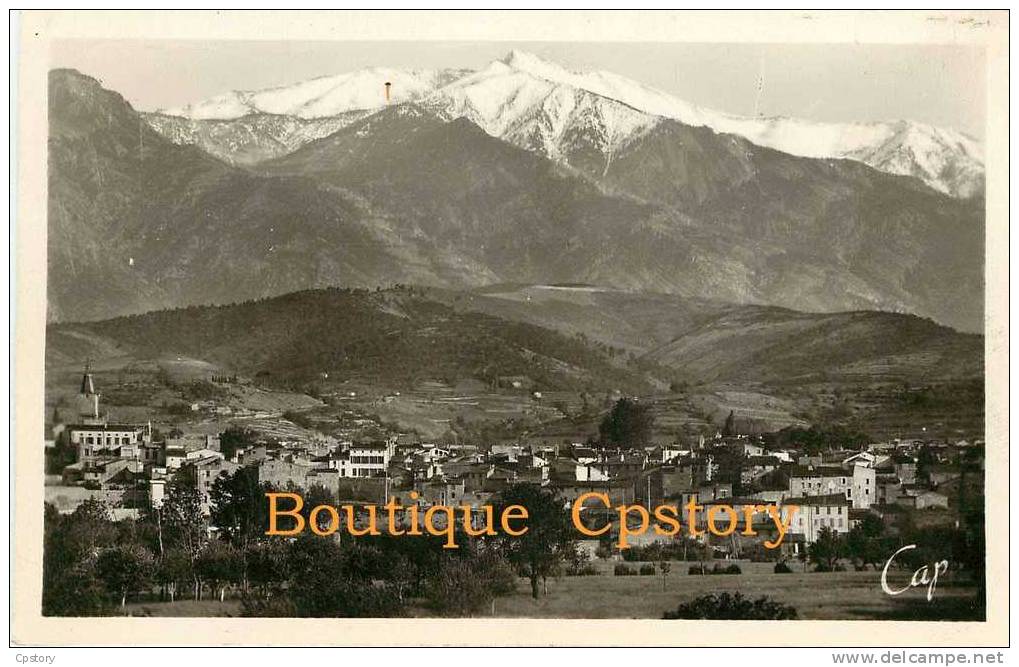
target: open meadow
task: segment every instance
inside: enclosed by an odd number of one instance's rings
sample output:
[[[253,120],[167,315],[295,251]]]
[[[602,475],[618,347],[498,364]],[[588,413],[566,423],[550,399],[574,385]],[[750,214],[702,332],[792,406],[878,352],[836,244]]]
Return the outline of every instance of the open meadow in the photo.
[[[687,569],[694,563],[672,562],[672,569],[663,586],[662,576],[616,576],[609,574],[549,579],[547,595],[533,600],[527,579],[519,579],[515,592],[499,598],[475,615],[481,617],[604,619],[614,618],[661,619],[664,612],[702,595],[722,592],[739,593],[752,598],[764,596],[796,608],[800,619],[819,620],[977,620],[983,611],[975,602],[975,588],[964,580],[955,581],[951,571],[938,584],[931,602],[926,601],[926,588],[912,589],[894,598],[881,590],[880,571],[773,574],[769,563],[740,563],[745,573],[738,575],[690,575]],[[179,600],[175,602],[138,602],[127,605],[126,613],[136,616],[240,616],[240,600],[227,598],[223,603],[216,600]],[[897,571],[889,574],[889,582],[896,590],[905,586],[911,573]],[[410,606],[405,615],[419,617],[434,615],[426,607]],[[600,572],[610,563],[598,563]],[[794,571],[802,566],[794,563]]]
[[[496,599],[494,617],[570,618],[632,618],[661,619],[664,612],[702,595],[727,591],[755,598],[763,595],[796,608],[799,618],[825,620],[899,619],[904,620],[972,620],[974,612],[969,602],[975,598],[975,589],[969,586],[939,585],[932,602],[927,603],[924,590],[915,589],[894,598],[881,591],[879,571],[787,574],[759,573],[735,575],[687,575],[687,564],[673,563],[673,568],[663,587],[662,576],[623,576],[601,575],[582,577],[566,577],[549,582],[549,595],[536,600],[531,597],[523,581],[514,594]],[[906,574],[900,573],[895,579],[904,579]]]

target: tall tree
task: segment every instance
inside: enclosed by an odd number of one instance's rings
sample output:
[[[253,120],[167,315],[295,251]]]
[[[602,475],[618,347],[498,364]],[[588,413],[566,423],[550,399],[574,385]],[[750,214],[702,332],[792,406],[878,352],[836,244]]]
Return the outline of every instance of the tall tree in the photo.
[[[844,546],[842,538],[831,527],[822,527],[819,532],[817,538],[810,546],[808,550],[810,559],[815,563],[819,571],[833,571],[844,552]]]
[[[880,518],[872,514],[867,514],[862,521],[847,534],[844,541],[845,553],[848,557],[852,558],[861,565],[876,565],[884,560],[888,554],[888,547],[882,537],[884,530],[884,524]]]
[[[176,482],[171,483],[161,509],[161,513],[165,526],[165,537],[164,542],[183,551],[188,556],[193,574],[194,595],[197,600],[200,595],[199,571],[197,565],[198,559],[208,539],[207,523],[202,509],[199,491],[193,485]]]
[[[116,543],[117,532],[109,516],[109,511],[103,503],[89,499],[70,515],[61,515],[53,504],[45,504],[42,597],[42,613],[47,616],[84,616],[101,615],[108,610],[109,603],[104,586],[95,574],[95,563],[101,550]]]
[[[730,412],[725,421],[723,426],[722,435],[728,437],[736,435],[734,410]]]
[[[502,516],[503,511],[510,506],[518,505],[527,509],[527,519],[524,523],[527,527],[527,532],[521,535],[510,535],[501,532],[498,538],[500,550],[507,560],[529,578],[533,597],[539,598],[539,583],[546,583],[548,576],[553,574],[564,557],[568,555],[575,539],[573,528],[562,501],[553,494],[535,485],[523,483],[512,486],[501,493],[493,503],[495,516]]]
[[[277,539],[272,541],[252,542],[245,548],[243,552],[245,579],[261,592],[262,598],[268,598],[272,592],[279,589],[287,579],[288,570],[294,570],[296,563],[289,552],[285,543]]]
[[[257,432],[252,430],[236,426],[231,427],[220,433],[220,451],[227,460],[232,460],[237,451],[255,445],[258,441],[259,436]]]
[[[224,599],[227,585],[240,583],[243,577],[243,559],[240,551],[229,543],[217,540],[210,540],[199,556],[197,563],[198,570],[202,580],[207,583],[213,592],[217,592],[221,603]]]
[[[190,556],[181,549],[171,549],[164,552],[159,560],[155,570],[156,581],[161,585],[163,592],[168,595],[171,602],[175,600],[178,589],[181,584],[186,584],[195,580]]]
[[[245,467],[237,470],[233,475],[221,476],[214,482],[210,493],[211,521],[229,541],[242,550],[250,544],[263,538],[268,527],[268,507],[265,494],[273,490],[269,484],[259,484],[257,468]]]
[[[96,570],[99,578],[110,592],[119,596],[122,609],[126,604],[127,595],[143,590],[151,583],[155,568],[155,561],[151,553],[139,545],[128,544],[128,545],[115,546],[105,550],[100,554],[96,564]]]
[[[637,447],[645,445],[649,442],[652,432],[654,420],[650,407],[627,398],[621,398],[614,405],[609,413],[602,421],[599,427],[600,438],[602,445],[628,447]]]

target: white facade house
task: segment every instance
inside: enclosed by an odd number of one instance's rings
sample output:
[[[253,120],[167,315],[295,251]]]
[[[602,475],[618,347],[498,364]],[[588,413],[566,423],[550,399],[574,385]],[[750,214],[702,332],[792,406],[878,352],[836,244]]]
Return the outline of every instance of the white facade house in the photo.
[[[76,447],[79,461],[100,457],[141,458],[141,449],[144,441],[145,427],[125,424],[104,424],[72,425],[67,428],[69,442]]]
[[[789,532],[794,535],[802,535],[808,544],[816,540],[822,528],[830,528],[837,533],[847,533],[850,529],[849,515],[850,503],[843,494],[837,493],[829,495],[786,498],[781,507],[782,521],[789,523]],[[789,518],[793,506],[798,508],[792,515],[791,522]]]
[[[876,502],[876,472],[874,468],[863,465],[857,465],[852,468],[799,466],[791,473],[789,481],[789,495],[796,497],[824,496],[838,494],[849,500],[853,508],[866,509]]]
[[[351,478],[384,476],[389,466],[392,455],[392,446],[384,443],[352,445],[336,459],[331,463],[330,467],[335,468],[342,478]]]

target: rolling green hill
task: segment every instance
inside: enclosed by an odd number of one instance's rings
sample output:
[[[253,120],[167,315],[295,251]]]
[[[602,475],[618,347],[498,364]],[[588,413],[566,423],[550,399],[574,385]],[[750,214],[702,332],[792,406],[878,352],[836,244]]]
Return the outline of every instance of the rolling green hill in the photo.
[[[960,333],[926,319],[902,314],[867,311],[836,313],[805,313],[777,307],[735,304],[663,294],[636,293],[590,286],[510,286],[465,292],[428,291],[460,308],[475,310],[587,338],[612,347],[623,349],[637,359],[670,370],[677,379],[705,383],[762,383],[774,385],[809,382],[935,382],[983,377],[983,336]]]
[[[982,433],[983,336],[960,333],[915,316],[876,312],[804,313],[773,307],[738,305],[669,295],[625,292],[575,284],[552,286],[497,286],[469,292],[413,287],[377,291],[338,289],[311,290],[237,304],[167,310],[94,322],[50,324],[47,331],[47,377],[71,388],[86,357],[108,371],[153,368],[190,369],[195,378],[223,372],[258,378],[258,384],[301,391],[348,391],[347,382],[381,391],[426,391],[430,385],[474,393],[496,384],[499,376],[527,376],[534,388],[573,402],[569,412],[576,418],[582,392],[603,408],[602,398],[618,391],[649,397],[664,433],[681,434],[718,424],[733,410],[742,426],[757,432],[813,423],[845,425],[873,435],[944,434],[952,437]],[[445,405],[424,411],[402,404],[391,406],[394,420],[452,416]],[[596,429],[597,411],[561,427],[572,432]]]
[[[166,310],[96,322],[52,325],[48,333],[48,358],[53,363],[78,363],[86,356],[107,357],[114,353],[134,358],[187,357],[290,384],[329,376],[395,386],[435,379],[449,383],[472,378],[492,383],[501,375],[527,375],[546,388],[649,390],[646,377],[700,384],[749,384],[775,386],[815,383],[928,383],[981,378],[983,371],[983,336],[959,333],[916,316],[874,312],[804,313],[773,307],[738,305],[666,295],[632,293],[588,287],[520,286],[465,292],[409,287],[378,291],[334,289],[304,291],[273,298],[224,306]]]
[[[577,337],[565,335],[523,322],[514,322],[483,313],[459,310],[422,296],[411,288],[381,291],[332,289],[297,292],[274,298],[231,305],[166,310],[96,322],[52,325],[48,328],[47,357],[51,365],[79,362],[86,356],[118,354],[137,359],[179,357],[202,360],[236,372],[260,377],[269,384],[288,385],[348,380],[369,381],[381,387],[408,386],[427,381],[455,382],[471,378],[494,383],[499,376],[524,375],[535,381],[535,389],[619,389],[637,393],[649,390],[646,382],[605,351]]]

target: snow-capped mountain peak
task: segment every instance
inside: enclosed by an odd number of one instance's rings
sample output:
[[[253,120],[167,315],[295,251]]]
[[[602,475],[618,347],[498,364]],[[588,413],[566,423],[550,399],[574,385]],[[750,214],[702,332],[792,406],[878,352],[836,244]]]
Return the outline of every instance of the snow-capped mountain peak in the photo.
[[[494,61],[484,68],[436,91],[421,103],[446,118],[466,117],[492,135],[556,159],[568,153],[568,143],[586,142],[607,155],[656,124],[660,119],[597,92],[591,82],[555,64],[528,53],[513,50],[506,58]]]
[[[498,61],[504,63],[508,68],[529,73],[553,81],[562,81],[572,75],[572,72],[563,66],[532,53],[525,51],[513,49],[506,56]]]
[[[262,113],[293,116],[304,120],[335,116],[353,111],[377,109],[386,105],[386,83],[389,83],[390,104],[418,99],[439,87],[464,75],[466,70],[451,69],[437,70],[412,70],[382,67],[371,67],[341,74],[316,78],[289,85],[253,91],[233,91],[198,102],[160,111],[163,115],[178,116],[199,120],[220,120],[235,119],[249,114]]]
[[[783,117],[742,117],[701,107],[631,79],[606,71],[577,72],[529,52],[515,50],[479,71],[453,82],[429,96],[425,102],[447,116],[468,118],[493,135],[557,159],[571,150],[562,142],[582,140],[601,149],[607,156],[654,127],[662,118],[742,136],[754,143],[803,157],[853,159],[890,173],[915,176],[941,192],[957,196],[971,196],[983,190],[983,159],[980,144],[961,132],[910,121],[830,123]]]
[[[961,197],[982,193],[984,168],[981,144],[961,132],[910,121],[833,123],[784,117],[745,117],[705,108],[629,78],[603,70],[577,71],[532,53],[516,50],[476,71],[461,69],[426,70],[373,67],[262,90],[233,91],[149,116],[155,128],[176,141],[200,143],[231,162],[229,146],[219,146],[218,136],[228,134],[235,145],[261,143],[278,148],[251,153],[252,160],[263,154],[271,158],[386,106],[386,83],[389,82],[390,104],[414,101],[447,119],[466,117],[493,136],[560,161],[577,152],[601,151],[607,168],[613,155],[666,119],[743,137],[756,144],[803,157],[853,159],[890,173],[917,177],[941,192]],[[257,121],[258,127],[273,128],[271,137],[260,138],[260,130],[244,118],[261,114],[284,116],[305,124]],[[245,128],[207,127],[202,123],[222,123],[244,122]]]

